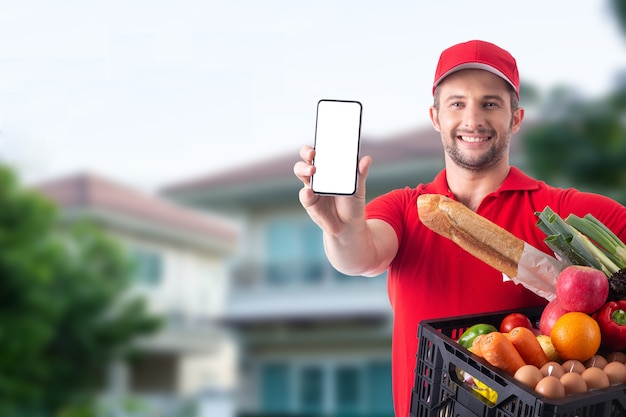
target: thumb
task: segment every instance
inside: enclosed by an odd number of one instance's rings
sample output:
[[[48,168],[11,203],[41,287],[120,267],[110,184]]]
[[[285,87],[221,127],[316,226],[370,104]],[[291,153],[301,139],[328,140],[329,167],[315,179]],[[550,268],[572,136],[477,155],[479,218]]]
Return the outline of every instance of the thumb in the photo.
[[[357,182],[357,190],[355,196],[359,197],[364,199],[366,194],[366,181],[370,167],[373,159],[369,156],[365,156],[360,159],[358,166],[358,170],[359,174]]]

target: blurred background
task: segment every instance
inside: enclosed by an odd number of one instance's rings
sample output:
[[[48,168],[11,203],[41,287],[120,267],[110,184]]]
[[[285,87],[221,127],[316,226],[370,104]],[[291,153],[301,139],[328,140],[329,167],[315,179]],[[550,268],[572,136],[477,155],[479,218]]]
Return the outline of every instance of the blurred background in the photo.
[[[428,122],[432,77],[440,51],[454,43],[479,38],[501,45],[517,58],[522,81],[521,104],[528,110],[523,128],[512,140],[511,163],[555,185],[603,193],[626,204],[626,0],[594,0],[572,7],[568,1],[541,2],[533,0],[514,6],[498,1],[387,2],[327,1],[311,3],[280,1],[143,1],[47,2],[34,0],[16,3],[0,2],[0,299],[0,414],[9,416],[248,417],[277,416],[392,417],[390,357],[391,317],[384,274],[376,278],[348,277],[336,272],[324,258],[320,232],[299,206],[297,194],[300,187],[292,172],[301,145],[313,143],[316,102],[322,98],[352,99],[363,102],[362,153],[374,157],[368,184],[368,199],[395,188],[427,182],[444,166],[440,140]]]

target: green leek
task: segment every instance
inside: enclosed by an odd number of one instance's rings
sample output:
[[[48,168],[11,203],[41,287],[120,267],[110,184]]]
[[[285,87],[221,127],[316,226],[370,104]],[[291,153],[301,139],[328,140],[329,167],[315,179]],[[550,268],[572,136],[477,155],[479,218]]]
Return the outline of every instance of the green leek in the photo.
[[[537,226],[547,235],[545,242],[562,260],[571,264],[584,265],[590,266],[598,269],[602,269],[602,264],[594,255],[589,242],[584,241],[571,225],[568,224],[548,206],[542,212],[536,213],[538,216]]]
[[[564,220],[553,211],[550,207],[546,207],[542,212],[535,213],[538,217],[537,225],[546,235],[545,243],[564,261],[576,265],[587,265],[603,271],[609,277],[626,267],[626,245],[609,229],[591,214],[581,217],[571,214]]]

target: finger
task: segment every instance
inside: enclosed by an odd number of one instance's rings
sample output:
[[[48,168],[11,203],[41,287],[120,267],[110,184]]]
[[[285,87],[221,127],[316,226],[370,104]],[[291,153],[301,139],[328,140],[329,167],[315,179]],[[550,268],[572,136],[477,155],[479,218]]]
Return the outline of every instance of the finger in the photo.
[[[315,173],[315,167],[306,162],[302,161],[298,161],[294,166],[294,173],[298,179],[299,179],[304,183],[308,185],[310,181],[311,176]]]
[[[370,168],[372,162],[372,158],[369,156],[363,156],[359,161],[358,167],[359,171],[359,174],[364,177],[368,176],[369,166]]]
[[[313,160],[315,155],[315,151],[314,148],[308,145],[306,145],[301,148],[300,152],[300,156],[302,159],[310,164]]]
[[[302,206],[306,209],[310,207],[315,204],[320,196],[316,194],[312,191],[310,187],[306,186],[300,190],[299,195],[299,199]]]

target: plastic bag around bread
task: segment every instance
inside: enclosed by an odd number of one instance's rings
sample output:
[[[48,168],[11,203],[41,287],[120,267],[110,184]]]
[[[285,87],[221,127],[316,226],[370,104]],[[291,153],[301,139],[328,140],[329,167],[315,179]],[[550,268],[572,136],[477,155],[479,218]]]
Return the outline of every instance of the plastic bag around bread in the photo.
[[[439,234],[452,240],[469,253],[503,273],[505,280],[510,279],[516,283],[524,286],[549,301],[555,297],[555,287],[558,274],[566,265],[551,256],[540,251],[500,226],[474,212],[459,202],[438,194],[423,194],[417,198],[417,209],[420,220],[430,229]]]

